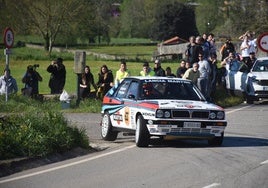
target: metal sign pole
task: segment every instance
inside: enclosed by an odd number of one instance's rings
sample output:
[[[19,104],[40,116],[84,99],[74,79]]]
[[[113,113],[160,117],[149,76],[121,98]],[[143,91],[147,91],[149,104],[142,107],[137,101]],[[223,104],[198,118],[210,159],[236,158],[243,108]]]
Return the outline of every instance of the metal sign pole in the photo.
[[[5,49],[6,61],[6,65],[5,70],[9,70],[9,49],[7,48]],[[6,100],[7,103],[8,100],[8,91],[9,93],[8,88],[8,83],[6,83],[6,98],[5,96]]]
[[[10,48],[12,48],[14,41],[14,34],[12,29],[8,27],[6,29],[5,27],[4,36],[4,42],[6,49],[5,48],[6,62],[6,66],[5,70],[9,70],[9,55],[11,52]],[[6,101],[8,101],[8,83],[6,83]]]

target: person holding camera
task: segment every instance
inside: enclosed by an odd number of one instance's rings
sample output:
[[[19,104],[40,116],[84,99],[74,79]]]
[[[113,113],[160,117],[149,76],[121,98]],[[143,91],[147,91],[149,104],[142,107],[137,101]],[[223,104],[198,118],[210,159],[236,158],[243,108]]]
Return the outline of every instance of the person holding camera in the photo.
[[[49,86],[51,90],[51,94],[61,94],[64,88],[66,79],[66,71],[65,67],[63,63],[63,59],[61,58],[57,58],[57,60],[51,62],[51,64],[47,67],[47,71],[51,74],[49,82]]]
[[[22,90],[23,95],[27,96],[36,97],[38,94],[39,96],[39,87],[38,83],[43,80],[41,76],[36,70],[37,66],[38,67],[40,66],[37,64],[33,65],[31,65],[27,66],[27,70],[22,79],[22,81],[25,85],[25,86]]]

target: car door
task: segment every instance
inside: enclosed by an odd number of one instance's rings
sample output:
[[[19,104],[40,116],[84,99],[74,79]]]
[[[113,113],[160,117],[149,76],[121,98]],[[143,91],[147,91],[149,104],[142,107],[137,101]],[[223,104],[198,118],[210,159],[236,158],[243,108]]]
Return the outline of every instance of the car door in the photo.
[[[137,81],[125,80],[120,86],[117,91],[117,92],[114,97],[116,99],[121,101],[121,105],[116,112],[113,113],[111,118],[113,126],[117,127],[130,129],[134,129],[135,121],[132,108],[135,108],[136,101],[138,93],[138,83]]]

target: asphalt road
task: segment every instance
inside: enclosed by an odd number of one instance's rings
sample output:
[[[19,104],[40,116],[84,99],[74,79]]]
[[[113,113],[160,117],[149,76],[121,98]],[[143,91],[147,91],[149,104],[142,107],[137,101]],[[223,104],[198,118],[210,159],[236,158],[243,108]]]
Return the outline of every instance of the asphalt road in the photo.
[[[101,140],[99,123],[101,118],[100,114],[67,114],[66,116],[73,123],[86,129],[91,140],[94,145],[105,150],[80,157],[48,165],[14,174],[0,179],[0,188],[17,188],[56,187],[60,188],[77,187],[77,188],[88,187],[109,188],[113,187],[120,188],[131,188],[150,187],[159,188],[166,187],[183,188],[187,187],[196,188],[210,188],[214,187],[239,188],[268,188],[268,103],[260,103],[253,105],[244,105],[226,109],[228,125],[226,129],[224,142],[222,147],[209,147],[205,141],[179,141],[160,144],[156,144],[147,148],[137,148],[134,143],[134,136],[124,137],[121,134],[115,142],[106,142]]]

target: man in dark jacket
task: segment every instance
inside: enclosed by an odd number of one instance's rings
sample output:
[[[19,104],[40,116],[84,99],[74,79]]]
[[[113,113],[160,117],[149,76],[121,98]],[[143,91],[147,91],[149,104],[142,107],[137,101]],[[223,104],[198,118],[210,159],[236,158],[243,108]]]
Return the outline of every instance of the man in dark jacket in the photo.
[[[66,79],[66,70],[64,65],[63,64],[63,59],[61,58],[57,58],[57,60],[50,62],[52,63],[48,66],[47,71],[51,74],[49,82],[49,86],[51,90],[51,94],[61,94],[64,88]]]
[[[156,59],[155,62],[154,68],[155,76],[165,76],[165,70],[161,67],[161,63],[159,59]]]

